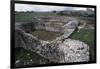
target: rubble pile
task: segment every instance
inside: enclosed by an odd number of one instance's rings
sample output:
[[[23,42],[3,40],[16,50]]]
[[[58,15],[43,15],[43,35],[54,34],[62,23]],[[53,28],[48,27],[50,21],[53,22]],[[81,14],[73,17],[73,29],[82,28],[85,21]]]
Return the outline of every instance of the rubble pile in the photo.
[[[67,37],[71,36],[69,35],[73,33],[78,26],[78,24],[79,22],[75,19],[72,18],[72,19],[67,22],[69,23],[67,23],[62,26],[61,26],[63,34],[64,35],[62,35],[51,41],[48,41],[40,40],[31,34],[26,32],[22,27],[22,26],[26,26],[21,24],[19,25],[16,24],[15,27],[15,48],[20,47],[25,48],[23,49],[29,50],[36,53],[44,58],[49,60],[50,62],[61,63],[79,62],[83,62],[84,61],[88,62],[89,60],[89,46],[83,42],[78,40],[74,40]],[[46,60],[42,61],[42,62],[46,62],[44,61]],[[29,26],[31,26],[30,24]]]

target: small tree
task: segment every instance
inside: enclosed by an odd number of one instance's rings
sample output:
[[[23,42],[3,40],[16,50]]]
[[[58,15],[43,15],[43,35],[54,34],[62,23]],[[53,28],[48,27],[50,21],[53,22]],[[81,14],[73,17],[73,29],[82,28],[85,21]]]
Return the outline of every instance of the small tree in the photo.
[[[56,11],[53,11],[53,13],[56,13]]]

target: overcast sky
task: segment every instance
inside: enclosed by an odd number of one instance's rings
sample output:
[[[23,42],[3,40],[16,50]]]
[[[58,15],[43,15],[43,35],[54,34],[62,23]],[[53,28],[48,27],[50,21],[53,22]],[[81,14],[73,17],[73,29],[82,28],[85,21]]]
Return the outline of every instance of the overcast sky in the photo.
[[[24,4],[15,4],[15,11],[39,11],[37,12],[41,11],[39,12],[50,11],[55,11],[68,10],[86,10],[86,8],[74,7],[69,7],[65,6],[67,7],[61,6],[56,6],[42,5],[38,5]]]

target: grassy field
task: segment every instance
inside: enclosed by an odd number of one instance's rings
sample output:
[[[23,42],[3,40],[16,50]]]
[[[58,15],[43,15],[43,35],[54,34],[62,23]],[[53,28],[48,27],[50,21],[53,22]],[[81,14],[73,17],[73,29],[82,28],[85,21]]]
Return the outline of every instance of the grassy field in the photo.
[[[53,16],[66,16],[68,15],[58,15],[57,13],[47,12],[40,12],[42,13],[38,12],[33,12],[35,13],[29,12],[31,13],[25,12],[27,13],[16,13],[15,16],[15,22],[31,22],[34,16],[50,16],[48,15]],[[74,17],[80,20],[90,21],[89,22],[91,21],[93,24],[94,20],[95,22],[94,17],[90,17],[76,16],[69,16],[70,17]]]
[[[32,22],[33,17],[36,16],[50,16],[48,15],[53,16],[57,16],[57,14],[56,13],[44,12],[46,13],[42,12],[41,13],[37,12],[33,13],[29,12],[31,13],[16,13],[15,16],[15,22]]]
[[[15,51],[15,59],[16,67],[23,67],[33,65],[31,66],[43,64],[54,63],[52,62],[51,62],[48,60],[44,58],[33,52],[26,50],[22,48],[16,48]],[[19,63],[16,62],[19,61]]]

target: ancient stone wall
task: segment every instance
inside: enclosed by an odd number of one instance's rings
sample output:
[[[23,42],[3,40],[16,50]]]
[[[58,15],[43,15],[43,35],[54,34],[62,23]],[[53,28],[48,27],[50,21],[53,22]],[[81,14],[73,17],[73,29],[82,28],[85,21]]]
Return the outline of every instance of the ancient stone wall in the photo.
[[[62,26],[68,23],[72,18],[64,17],[66,16],[61,17],[53,16],[46,16],[48,17],[42,16],[37,16],[39,17],[34,17],[33,20],[34,23],[34,20],[37,20],[37,23],[35,24],[36,26],[35,27],[38,31],[38,29],[42,30],[41,29],[48,31],[58,32],[62,32],[64,28],[62,28]],[[74,20],[75,20],[75,19],[74,18]],[[78,23],[78,22],[77,21],[77,23]]]
[[[53,62],[57,62],[62,58],[59,58],[63,55],[59,53],[62,53],[60,52],[58,47],[56,45],[54,48],[52,44],[42,40],[38,40],[37,38],[32,35],[27,33],[24,31],[20,29],[17,29],[16,27],[15,32],[15,48],[20,47],[25,48],[23,49],[29,50],[36,53],[45,58],[48,59]]]
[[[51,61],[51,62],[62,63],[66,62],[67,63],[72,62],[76,62],[89,61],[89,46],[83,42],[82,42],[78,40],[74,40],[63,38],[55,40],[50,42],[41,40],[39,40],[35,37],[30,34],[26,33],[23,31],[19,29],[15,29],[15,47],[18,48],[16,47],[21,47],[27,50],[29,50],[36,53],[45,58]]]
[[[68,39],[68,35],[69,37],[72,32],[73,34],[73,32],[78,26],[78,22],[75,18],[71,18],[71,19],[66,22],[68,23],[61,24],[60,29],[59,31],[63,33],[64,34],[51,41],[45,41],[37,39],[36,37],[29,33],[28,32],[28,31],[32,31],[34,28],[32,27],[34,26],[36,30],[36,28],[35,25],[33,25],[30,23],[28,24],[29,23],[23,24],[15,24],[15,48],[17,47],[21,47],[27,50],[33,51],[34,52],[47,59],[53,62],[62,63],[77,62],[89,61],[89,46],[83,42],[82,42],[78,40],[76,40]],[[55,30],[55,26],[52,25],[51,27],[51,23],[47,24],[48,23],[43,23],[46,25],[42,27],[47,31],[50,31],[55,32],[54,30]],[[54,27],[54,29],[53,31],[52,28]],[[50,20],[51,22],[54,20]],[[59,26],[58,23],[57,26]],[[40,25],[37,26],[40,27]]]

